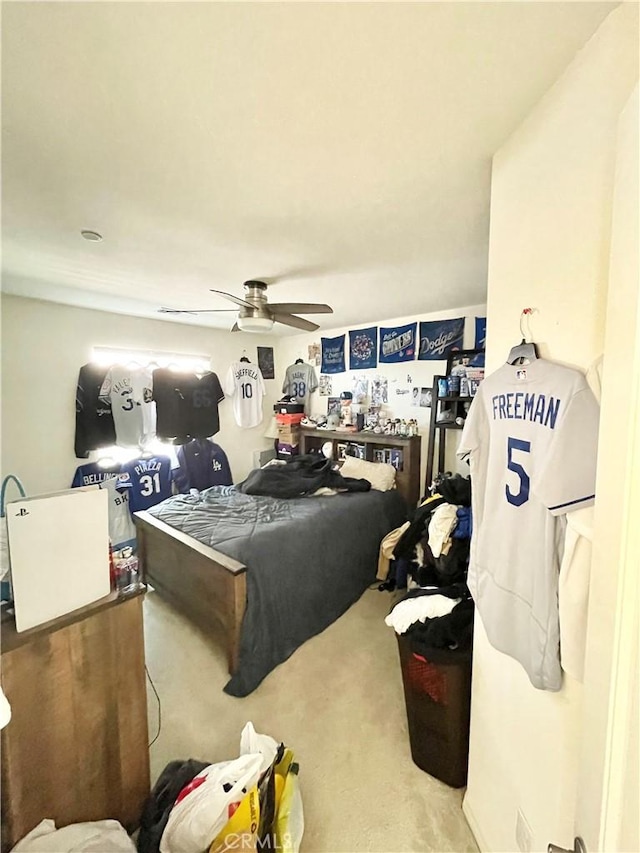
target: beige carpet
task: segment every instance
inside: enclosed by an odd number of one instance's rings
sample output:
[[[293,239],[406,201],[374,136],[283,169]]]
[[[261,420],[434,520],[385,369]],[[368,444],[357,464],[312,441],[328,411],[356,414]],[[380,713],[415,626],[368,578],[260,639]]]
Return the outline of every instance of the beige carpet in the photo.
[[[228,678],[224,653],[153,593],[149,593],[145,605],[146,662],[162,701],[162,731],[151,751],[152,782],[169,760],[191,757],[214,762],[236,757],[242,726],[250,719],[256,728],[293,747],[300,764],[300,778],[305,814],[303,853],[348,853],[360,851],[387,853],[411,851],[474,851],[478,850],[461,810],[462,790],[454,790],[421,771],[410,758],[402,683],[394,634],[383,622],[391,602],[388,594],[369,590],[348,612],[322,634],[308,641],[246,698],[232,698],[221,691]],[[149,726],[151,739],[157,730],[157,701],[149,690]]]

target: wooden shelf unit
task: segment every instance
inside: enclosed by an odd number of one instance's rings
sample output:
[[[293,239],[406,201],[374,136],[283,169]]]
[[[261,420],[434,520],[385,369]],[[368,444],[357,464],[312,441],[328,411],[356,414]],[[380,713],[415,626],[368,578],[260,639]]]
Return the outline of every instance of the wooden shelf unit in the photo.
[[[338,444],[364,444],[365,460],[375,462],[374,453],[375,448],[385,448],[402,450],[403,456],[402,469],[397,471],[396,482],[397,488],[412,509],[416,506],[420,498],[421,435],[409,437],[379,434],[368,431],[317,430],[301,428],[300,450],[301,454],[320,451],[324,442],[331,441],[333,448],[333,459],[338,460]]]

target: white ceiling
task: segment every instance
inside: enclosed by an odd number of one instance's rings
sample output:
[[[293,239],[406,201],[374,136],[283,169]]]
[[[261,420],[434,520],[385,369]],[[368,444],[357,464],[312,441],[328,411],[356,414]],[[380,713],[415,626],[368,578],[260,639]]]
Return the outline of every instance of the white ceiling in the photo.
[[[271,280],[270,301],[327,301],[336,314],[311,318],[328,328],[480,303],[485,299],[491,157],[560,74],[616,4],[571,2],[423,3],[210,3],[4,2],[2,10],[3,290],[73,304],[157,317],[157,307],[231,308],[207,289],[211,287],[242,295],[242,282],[249,277]],[[230,327],[232,313],[198,317],[195,322]],[[84,227],[103,233],[103,243],[88,243],[79,236]]]

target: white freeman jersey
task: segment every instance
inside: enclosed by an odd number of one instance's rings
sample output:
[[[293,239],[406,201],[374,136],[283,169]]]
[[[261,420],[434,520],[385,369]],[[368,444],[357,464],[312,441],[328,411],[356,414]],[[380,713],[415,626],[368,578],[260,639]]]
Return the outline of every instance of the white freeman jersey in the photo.
[[[317,389],[318,385],[315,369],[312,365],[305,363],[289,365],[286,370],[285,378],[282,389],[283,394],[288,396],[295,397],[296,401],[304,405],[305,411],[308,411],[311,393]]]
[[[245,428],[250,428],[256,426],[263,420],[263,397],[266,393],[263,378],[259,367],[249,362],[242,362],[238,361],[231,364],[227,373],[224,385],[225,396],[233,398],[233,412],[238,425]]]
[[[110,401],[115,427],[117,445],[124,447],[142,447],[155,437],[155,427],[156,415],[152,392],[152,375],[150,371],[142,368],[130,368],[122,366],[113,366],[108,372],[98,395]]]
[[[471,468],[473,524],[468,584],[492,646],[521,662],[535,688],[560,690],[561,674],[559,655],[558,578],[565,524],[564,514],[594,502],[599,416],[599,406],[582,373],[541,359],[523,366],[504,365],[482,382],[469,410],[457,455],[469,459]]]

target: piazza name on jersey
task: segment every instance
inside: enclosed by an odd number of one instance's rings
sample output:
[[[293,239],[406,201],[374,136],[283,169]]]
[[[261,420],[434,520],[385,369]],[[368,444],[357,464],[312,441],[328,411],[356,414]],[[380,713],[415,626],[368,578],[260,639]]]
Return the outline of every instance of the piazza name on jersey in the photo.
[[[149,460],[141,460],[134,466],[134,470],[137,475],[140,476],[148,472],[162,472],[162,459],[151,459]],[[125,482],[130,480],[130,475],[126,472],[119,475],[119,482]]]
[[[551,429],[555,428],[556,422],[561,404],[561,400],[550,395],[519,392],[505,393],[492,396],[493,420],[499,420],[506,419],[525,420],[538,423]]]

